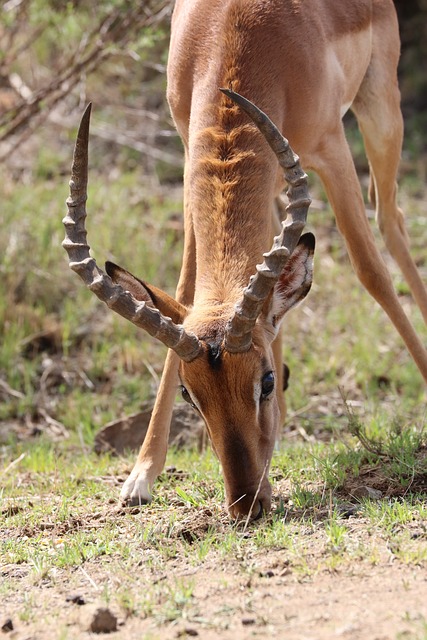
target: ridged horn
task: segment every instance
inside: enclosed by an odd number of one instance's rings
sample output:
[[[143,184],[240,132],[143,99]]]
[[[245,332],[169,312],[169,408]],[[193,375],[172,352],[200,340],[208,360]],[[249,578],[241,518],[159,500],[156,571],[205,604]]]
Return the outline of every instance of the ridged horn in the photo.
[[[225,349],[229,352],[234,353],[248,351],[252,342],[252,330],[261,312],[264,303],[277,281],[285,265],[296,246],[306,223],[308,210],[311,202],[308,191],[307,176],[300,166],[299,158],[292,150],[287,140],[263,111],[241,95],[228,89],[219,89],[228,97],[241,107],[254,122],[276,155],[288,186],[287,194],[289,203],[286,209],[288,216],[282,223],[281,233],[274,238],[271,250],[263,255],[264,260],[262,264],[256,266],[257,273],[251,277],[248,286],[243,290],[243,299],[236,304],[234,316],[227,323],[224,342]]]
[[[90,255],[90,248],[86,242],[87,234],[85,227],[88,174],[88,147],[91,104],[89,104],[83,115],[77,135],[72,164],[70,186],[70,195],[66,201],[68,213],[63,220],[65,228],[65,238],[62,244],[68,254],[70,268],[80,276],[90,290],[111,309],[162,342],[177,353],[181,359],[188,362],[196,358],[201,349],[201,343],[195,335],[186,331],[182,325],[175,324],[171,319],[164,316],[156,309],[148,306],[145,302],[138,301],[118,284],[114,284],[109,276],[102,271]]]

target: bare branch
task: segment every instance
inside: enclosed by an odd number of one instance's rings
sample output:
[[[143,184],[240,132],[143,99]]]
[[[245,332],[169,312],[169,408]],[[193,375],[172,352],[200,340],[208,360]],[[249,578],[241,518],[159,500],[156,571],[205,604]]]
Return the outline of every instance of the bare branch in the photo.
[[[4,150],[0,156],[1,161],[17,149],[48,116],[53,107],[70,94],[71,90],[79,83],[83,74],[88,74],[94,71],[104,59],[114,54],[113,45],[119,45],[122,50],[141,28],[151,27],[161,22],[171,9],[171,0],[153,0],[146,3],[139,3],[132,9],[123,10],[123,6],[119,6],[99,23],[81,41],[78,47],[61,66],[52,81],[34,92],[30,87],[18,92],[22,99],[16,106],[6,112],[0,120],[0,143],[3,142]],[[26,43],[20,46],[26,48],[37,36],[37,32],[33,32]],[[5,141],[19,135],[11,144],[4,145]],[[5,76],[5,69],[4,64],[2,72]]]

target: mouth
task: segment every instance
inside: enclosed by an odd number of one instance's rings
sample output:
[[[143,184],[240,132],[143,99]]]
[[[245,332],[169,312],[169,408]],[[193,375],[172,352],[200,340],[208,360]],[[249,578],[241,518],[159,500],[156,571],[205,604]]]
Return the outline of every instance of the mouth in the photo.
[[[232,486],[226,484],[227,509],[231,519],[237,522],[242,521],[248,522],[258,520],[265,514],[269,513],[271,505],[272,491],[271,485],[264,472],[259,482],[255,482],[240,483],[236,485]]]
[[[263,501],[256,496],[245,495],[228,505],[228,511],[230,518],[237,522],[250,522],[258,520],[262,518],[269,508],[269,500],[268,505],[263,503]]]

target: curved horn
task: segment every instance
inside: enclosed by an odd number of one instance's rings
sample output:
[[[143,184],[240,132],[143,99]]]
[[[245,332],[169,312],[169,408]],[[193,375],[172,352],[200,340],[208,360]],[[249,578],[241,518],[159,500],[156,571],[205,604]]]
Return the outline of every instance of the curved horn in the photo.
[[[275,153],[284,172],[285,180],[289,186],[287,192],[289,203],[286,209],[288,216],[282,223],[281,233],[274,238],[273,245],[268,253],[263,254],[264,262],[256,267],[257,273],[253,275],[243,293],[243,298],[235,307],[235,314],[227,323],[225,335],[225,349],[232,353],[247,351],[251,347],[252,337],[252,330],[261,311],[264,302],[276,283],[286,263],[296,246],[306,222],[308,209],[311,202],[308,192],[307,176],[300,166],[299,158],[292,150],[287,140],[263,111],[238,93],[225,89],[219,89],[228,97],[238,104],[251,118]]]
[[[62,244],[69,256],[69,265],[83,280],[89,289],[110,308],[137,326],[142,328],[176,352],[182,360],[191,361],[199,354],[201,347],[199,339],[193,334],[185,331],[182,325],[176,325],[171,319],[164,316],[157,310],[136,299],[119,285],[113,283],[109,276],[99,269],[95,261],[90,255],[90,249],[86,241],[87,233],[85,227],[88,174],[88,146],[91,103],[84,112],[80,125],[75,146],[70,181],[70,195],[67,199],[68,214],[63,220],[66,235]]]

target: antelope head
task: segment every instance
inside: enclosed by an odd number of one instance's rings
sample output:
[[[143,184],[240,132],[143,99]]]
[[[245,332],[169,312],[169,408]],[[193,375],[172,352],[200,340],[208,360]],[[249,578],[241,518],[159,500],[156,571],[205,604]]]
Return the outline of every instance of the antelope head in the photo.
[[[276,375],[272,346],[285,313],[304,298],[311,287],[314,240],[312,233],[301,236],[310,202],[307,190],[307,178],[287,141],[264,113],[240,95],[224,89],[224,93],[240,105],[254,121],[276,154],[288,185],[288,216],[271,248],[243,291],[239,302],[186,307],[161,290],[140,280],[124,269],[110,262],[106,263],[106,275],[89,254],[85,228],[88,164],[88,148],[90,105],[86,110],[79,128],[74,154],[67,215],[64,219],[66,237],[63,244],[69,255],[70,267],[78,273],[89,288],[112,309],[163,342],[180,357],[179,374],[183,398],[204,418],[212,445],[222,465],[229,513],[234,518],[256,518],[270,508],[271,494],[268,473],[279,424],[279,408],[277,398]]]

